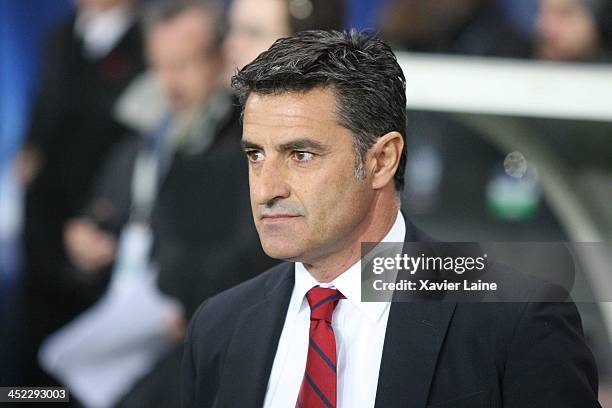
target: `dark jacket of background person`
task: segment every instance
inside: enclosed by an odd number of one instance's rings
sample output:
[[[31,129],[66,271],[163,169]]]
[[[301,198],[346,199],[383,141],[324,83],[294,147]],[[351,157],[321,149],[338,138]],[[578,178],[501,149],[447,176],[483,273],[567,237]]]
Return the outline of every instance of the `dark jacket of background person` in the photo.
[[[560,292],[552,285],[515,272],[495,271],[495,278],[505,277],[504,294],[509,299],[534,299],[530,302],[468,303],[447,301],[403,302],[391,303],[380,368],[376,398],[376,408],[435,407],[497,407],[514,408],[537,407],[597,407],[598,376],[593,356],[584,341],[579,313],[572,302],[542,302],[543,298],[559,300]],[[249,281],[208,300],[196,311],[187,335],[183,365],[183,407],[260,407],[264,401],[267,385],[294,285],[294,263],[285,262]],[[426,242],[431,239],[407,222],[406,242]]]
[[[93,177],[106,154],[126,134],[126,129],[112,118],[111,111],[115,102],[126,86],[144,67],[141,35],[136,25],[129,28],[109,53],[98,59],[85,58],[82,40],[75,33],[75,17],[60,26],[53,34],[47,48],[47,62],[32,113],[27,141],[27,145],[41,153],[41,167],[28,187],[26,194],[24,236],[25,240],[24,339],[22,343],[26,354],[23,359],[25,373],[36,371],[35,353],[42,338],[74,316],[92,302],[98,292],[76,291],[72,278],[62,272],[65,256],[62,243],[62,228],[66,219],[76,214],[84,204]],[[42,384],[39,376],[31,380],[26,377],[25,384]]]

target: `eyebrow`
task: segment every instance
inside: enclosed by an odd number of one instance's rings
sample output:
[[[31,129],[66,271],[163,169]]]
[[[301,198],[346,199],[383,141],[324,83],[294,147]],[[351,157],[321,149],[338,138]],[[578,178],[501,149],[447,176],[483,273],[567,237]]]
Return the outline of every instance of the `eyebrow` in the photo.
[[[263,150],[263,148],[259,145],[248,140],[244,140],[244,138],[241,142],[242,148],[245,149],[252,149]]]
[[[277,146],[276,150],[280,152],[292,151],[297,150],[312,150],[316,151],[320,153],[325,153],[329,150],[327,146],[317,141],[307,138],[300,138],[283,143]],[[252,149],[263,150],[263,147],[255,143],[248,140],[242,140],[241,142],[243,149]]]

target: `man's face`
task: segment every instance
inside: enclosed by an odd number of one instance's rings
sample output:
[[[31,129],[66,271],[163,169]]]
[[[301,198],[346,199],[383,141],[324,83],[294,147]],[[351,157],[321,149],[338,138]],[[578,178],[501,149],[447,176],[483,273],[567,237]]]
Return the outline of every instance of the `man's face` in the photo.
[[[587,10],[580,0],[541,0],[536,24],[537,34],[537,51],[541,58],[557,60],[577,60],[586,59],[595,51],[597,44],[597,30],[595,22],[592,16]]]
[[[262,52],[268,49],[277,38],[289,36],[290,32],[286,0],[234,0],[231,6],[229,14],[229,21],[230,29],[224,45],[224,51],[228,66],[228,70],[233,73],[236,68],[240,69],[253,60]]]
[[[152,69],[172,109],[176,112],[187,110],[195,107],[204,102],[211,92],[217,85],[220,68],[220,57],[213,48],[214,35],[212,18],[200,10],[190,10],[182,13],[169,21],[160,23],[153,27],[147,37],[147,55]]]
[[[349,246],[356,241],[373,202],[374,192],[371,187],[367,175],[365,180],[357,180],[355,173],[356,160],[352,133],[337,122],[335,92],[331,89],[318,88],[302,93],[288,93],[277,95],[251,94],[247,99],[244,114],[243,142],[249,165],[250,196],[255,224],[264,250],[270,256],[274,258],[312,263]]]

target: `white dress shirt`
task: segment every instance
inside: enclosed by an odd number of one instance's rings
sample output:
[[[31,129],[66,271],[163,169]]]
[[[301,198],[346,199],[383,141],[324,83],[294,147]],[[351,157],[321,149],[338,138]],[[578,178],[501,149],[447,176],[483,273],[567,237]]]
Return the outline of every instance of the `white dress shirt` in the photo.
[[[319,286],[338,289],[346,298],[340,300],[333,314],[332,324],[336,340],[337,354],[337,408],[363,408],[374,407],[380,366],[385,335],[390,306],[389,302],[361,302],[361,262],[359,261],[331,282],[326,284],[317,282],[302,263],[295,263],[295,282],[269,380],[263,408],[286,408],[295,406],[306,366],[310,320],[310,308],[305,295],[312,287]],[[381,242],[404,242],[406,230],[403,215],[398,211],[395,223]]]

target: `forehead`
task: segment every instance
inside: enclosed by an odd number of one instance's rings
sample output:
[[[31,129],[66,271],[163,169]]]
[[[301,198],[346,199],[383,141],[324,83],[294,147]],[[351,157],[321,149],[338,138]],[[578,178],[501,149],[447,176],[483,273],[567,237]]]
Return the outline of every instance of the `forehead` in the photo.
[[[274,137],[274,142],[281,142],[288,137],[297,136],[306,136],[318,138],[327,138],[342,132],[349,132],[338,123],[336,112],[336,100],[334,91],[329,88],[317,88],[304,92],[289,92],[276,95],[265,95],[253,93],[248,98],[245,105],[244,114],[243,138],[251,140],[266,137]]]
[[[276,31],[285,27],[288,13],[286,4],[284,0],[235,0],[230,7],[230,16],[231,24],[235,26],[249,26],[260,27],[264,29],[268,28],[272,31]]]
[[[150,48],[169,48],[176,52],[202,48],[210,45],[213,42],[214,32],[212,17],[204,11],[195,8],[186,10],[166,21],[160,22],[152,27],[151,31],[147,35],[148,44]],[[168,44],[173,44],[169,47]]]

